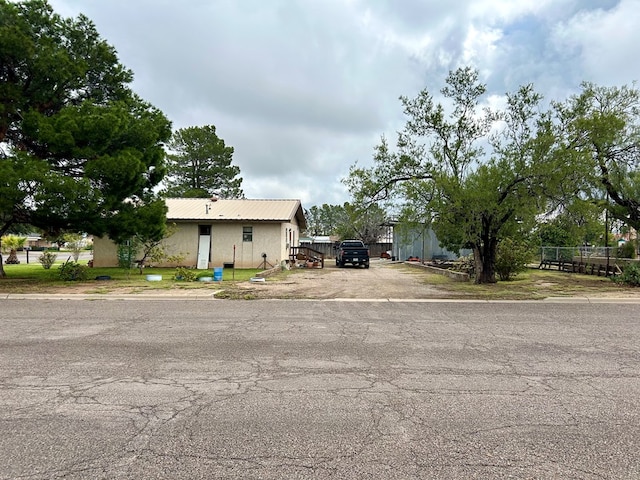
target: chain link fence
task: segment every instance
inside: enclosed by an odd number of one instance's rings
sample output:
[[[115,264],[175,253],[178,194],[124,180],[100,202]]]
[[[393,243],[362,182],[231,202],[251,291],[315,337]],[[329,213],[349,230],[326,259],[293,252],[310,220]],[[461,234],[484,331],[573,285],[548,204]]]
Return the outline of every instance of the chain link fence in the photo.
[[[540,248],[540,263],[539,268],[557,268],[568,272],[594,274],[599,275],[603,274],[607,276],[621,274],[628,265],[633,264],[637,265],[639,261],[635,249],[630,252],[618,247],[554,247],[546,246]],[[627,258],[632,255],[636,258]]]
[[[618,254],[618,247],[560,247],[542,246],[540,252],[540,259],[541,263],[548,262],[569,262],[575,259],[583,262],[593,258],[617,258]]]

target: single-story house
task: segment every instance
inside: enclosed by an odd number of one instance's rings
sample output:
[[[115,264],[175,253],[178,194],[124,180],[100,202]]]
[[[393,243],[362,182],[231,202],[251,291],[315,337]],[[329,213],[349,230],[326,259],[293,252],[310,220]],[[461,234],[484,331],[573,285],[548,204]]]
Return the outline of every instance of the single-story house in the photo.
[[[35,250],[47,248],[52,247],[53,243],[49,240],[43,239],[41,235],[37,233],[30,233],[26,236],[27,240],[25,242],[24,248],[35,249]]]
[[[307,226],[300,200],[285,200],[193,198],[167,198],[166,202],[167,208],[167,223],[176,225],[177,231],[162,242],[169,255],[181,255],[185,257],[179,265],[205,269],[233,265],[237,268],[269,268],[289,259],[290,248],[299,246],[300,234]],[[109,238],[94,238],[94,251],[93,266],[98,267],[118,266],[117,246]],[[156,266],[177,266],[174,264],[156,264]]]

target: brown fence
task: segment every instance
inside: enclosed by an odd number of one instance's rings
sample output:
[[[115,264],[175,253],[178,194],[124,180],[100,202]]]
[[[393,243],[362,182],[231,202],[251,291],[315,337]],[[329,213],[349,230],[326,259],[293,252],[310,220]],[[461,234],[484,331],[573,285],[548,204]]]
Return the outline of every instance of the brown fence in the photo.
[[[306,244],[306,243],[301,245],[301,247],[307,247],[321,253],[328,258],[335,258],[335,247],[340,243],[312,243]],[[369,244],[368,247],[370,250],[370,257],[379,257],[384,252],[392,250],[392,243],[376,243],[374,244]]]
[[[638,259],[629,259],[617,257],[618,249],[615,247],[577,247],[573,248],[569,247],[541,247],[540,262],[539,269],[556,269],[574,273],[584,273],[598,276],[602,275],[606,276],[615,275],[622,273],[626,266],[632,263],[638,263]]]

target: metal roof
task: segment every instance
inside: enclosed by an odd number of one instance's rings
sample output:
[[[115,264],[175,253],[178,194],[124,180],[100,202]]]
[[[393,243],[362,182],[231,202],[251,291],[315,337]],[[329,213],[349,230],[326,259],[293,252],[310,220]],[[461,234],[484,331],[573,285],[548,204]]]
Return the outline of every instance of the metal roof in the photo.
[[[191,220],[219,222],[226,221],[265,221],[288,222],[296,218],[302,230],[306,225],[304,215],[300,201],[293,199],[220,199],[198,198],[169,198],[165,200],[168,209],[167,220]]]

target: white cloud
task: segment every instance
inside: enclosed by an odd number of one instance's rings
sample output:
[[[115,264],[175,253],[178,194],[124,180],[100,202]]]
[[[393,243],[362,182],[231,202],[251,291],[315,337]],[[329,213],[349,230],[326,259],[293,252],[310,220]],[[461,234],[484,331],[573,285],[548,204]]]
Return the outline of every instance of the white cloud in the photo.
[[[502,31],[492,28],[487,28],[483,30],[479,30],[475,26],[471,25],[468,30],[467,35],[463,43],[463,51],[461,60],[463,65],[473,65],[477,68],[482,65],[491,64],[494,55],[497,49],[497,43],[502,39]]]
[[[558,98],[576,90],[581,80],[621,84],[640,78],[640,66],[633,57],[640,33],[640,0],[466,0],[447,2],[429,0],[289,0],[285,1],[235,0],[112,0],[103,3],[90,0],[50,0],[56,11],[67,17],[83,12],[95,22],[100,33],[117,49],[124,64],[135,72],[135,91],[165,112],[177,127],[213,124],[224,141],[235,148],[234,161],[241,168],[246,195],[256,198],[302,198],[304,206],[348,201],[348,195],[340,180],[355,161],[364,166],[371,161],[373,149],[383,133],[392,142],[403,121],[399,95],[413,97],[425,86],[437,94],[449,69],[468,64],[475,66],[489,85],[487,104],[499,104],[505,93],[529,82],[549,98]]]
[[[634,80],[640,80],[640,71],[635,58],[635,51],[640,43],[640,0],[622,0],[615,8],[607,10],[599,9],[579,12],[577,15],[558,25],[553,35],[559,49],[565,49],[568,57],[572,60],[576,69],[582,73],[583,79],[603,84],[616,85],[628,83]]]

